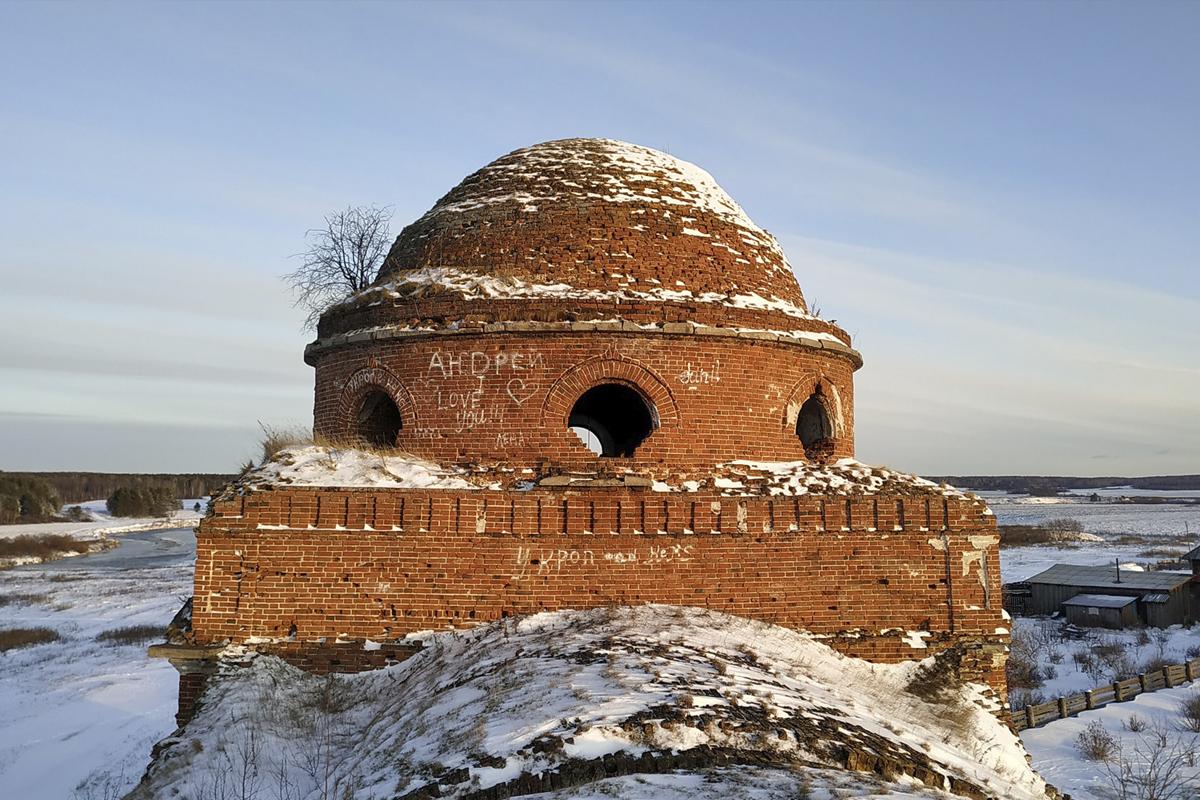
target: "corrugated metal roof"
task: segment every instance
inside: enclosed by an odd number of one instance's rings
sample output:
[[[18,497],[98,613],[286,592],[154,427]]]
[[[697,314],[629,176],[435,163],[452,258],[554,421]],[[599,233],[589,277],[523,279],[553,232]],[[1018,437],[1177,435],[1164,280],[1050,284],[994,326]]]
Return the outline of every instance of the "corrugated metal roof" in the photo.
[[[1078,594],[1065,601],[1062,605],[1114,608],[1120,608],[1137,601],[1138,597],[1125,596],[1088,594]]]
[[[1063,586],[1071,586],[1105,588],[1120,588],[1130,590],[1164,590],[1171,591],[1191,580],[1191,574],[1177,572],[1121,570],[1118,582],[1116,568],[1112,565],[1098,566],[1089,566],[1065,564],[1057,564],[1028,579],[1029,584],[1051,584]]]
[[[1170,598],[1170,594],[1148,594],[1141,597],[1141,601],[1145,603],[1162,604],[1169,602]]]
[[[1200,546],[1198,546],[1181,556],[1181,560],[1200,560]]]

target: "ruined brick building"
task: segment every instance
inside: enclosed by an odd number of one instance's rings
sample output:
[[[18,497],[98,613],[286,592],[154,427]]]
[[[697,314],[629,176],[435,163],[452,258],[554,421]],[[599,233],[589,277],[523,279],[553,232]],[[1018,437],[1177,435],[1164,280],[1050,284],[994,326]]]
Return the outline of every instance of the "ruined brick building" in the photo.
[[[403,451],[388,457],[329,446],[291,449],[226,490],[200,525],[190,629],[182,618],[173,644],[157,650],[181,668],[181,718],[186,718],[217,653],[230,644],[273,653],[311,670],[355,671],[402,659],[420,644],[407,635],[547,610],[656,603],[702,606],[810,632],[846,654],[887,662],[919,658],[954,646],[963,675],[1002,692],[1007,625],[1003,618],[994,519],[981,500],[918,478],[855,462],[853,376],[863,361],[843,329],[810,313],[784,251],[703,170],[657,151],[609,140],[570,138],[518,150],[473,173],[399,234],[373,286],[326,312],[304,358],[315,370],[314,430],[319,440]]]

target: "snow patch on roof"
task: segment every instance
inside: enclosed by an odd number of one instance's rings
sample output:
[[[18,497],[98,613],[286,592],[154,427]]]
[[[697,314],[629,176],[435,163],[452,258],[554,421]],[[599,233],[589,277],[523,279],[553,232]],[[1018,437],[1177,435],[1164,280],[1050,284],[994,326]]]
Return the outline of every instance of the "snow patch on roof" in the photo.
[[[454,293],[468,299],[551,299],[596,300],[611,302],[677,302],[715,304],[744,309],[776,311],[801,319],[818,319],[803,308],[789,301],[775,297],[764,297],[756,293],[729,294],[718,292],[695,293],[687,289],[666,289],[661,287],[604,289],[581,288],[565,283],[535,283],[513,276],[492,275],[450,267],[423,267],[400,273],[385,282],[369,287],[347,299],[340,305],[347,306],[372,305],[391,301],[419,299],[435,292]]]
[[[793,461],[781,462],[738,460],[718,465],[718,469],[738,478],[746,487],[737,494],[761,494],[790,496],[809,494],[881,494],[934,493],[957,499],[969,499],[965,493],[946,484],[939,484],[917,476],[881,467],[869,466],[849,457],[826,465],[816,464],[806,461]]]
[[[417,489],[475,489],[480,487],[461,477],[466,471],[447,468],[405,453],[381,454],[356,449],[313,445],[284,448],[271,460],[249,471],[238,479],[237,485],[246,488],[265,488],[280,485],[332,487],[363,487]]]

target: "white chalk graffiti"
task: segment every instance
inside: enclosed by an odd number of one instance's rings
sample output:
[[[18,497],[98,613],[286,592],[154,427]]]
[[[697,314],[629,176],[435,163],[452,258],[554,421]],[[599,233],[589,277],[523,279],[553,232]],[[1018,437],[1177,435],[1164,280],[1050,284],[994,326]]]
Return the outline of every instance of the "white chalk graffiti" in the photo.
[[[431,391],[436,410],[452,413],[457,433],[502,422],[511,403],[520,407],[540,391],[540,383],[529,371],[540,369],[544,371],[546,365],[544,354],[534,350],[488,353],[481,351],[455,352],[438,349],[431,354],[429,365],[419,380]],[[442,381],[457,378],[476,378],[477,384],[473,388],[445,387],[440,385]],[[494,397],[492,392],[499,392],[499,387],[487,380],[491,378],[498,378],[502,381],[511,373],[518,373],[503,383],[503,393],[508,397]]]
[[[510,398],[519,405],[523,404],[537,392],[537,387],[529,384],[524,380],[520,378],[511,378],[506,385],[506,391]]]
[[[501,432],[496,434],[496,445],[498,448],[523,447],[526,441],[524,434],[518,433],[513,433]]]
[[[516,570],[512,579],[519,580],[532,575],[560,574],[564,569],[584,567],[601,567],[642,564],[648,566],[658,566],[674,563],[686,563],[694,560],[692,553],[695,546],[688,544],[671,544],[667,545],[649,545],[644,556],[636,549],[624,551],[606,551],[599,554],[590,549],[534,548],[518,546],[515,557]]]
[[[449,378],[467,375],[474,376],[499,375],[506,370],[513,371],[522,371],[545,367],[545,360],[543,354],[537,351],[501,351],[492,355],[481,351],[455,352],[438,350],[432,353],[426,375],[427,378]]]
[[[675,376],[681,384],[690,386],[719,383],[721,379],[720,371],[721,363],[719,359],[714,361],[712,367],[708,369],[694,367],[691,361],[687,363],[685,369]]]

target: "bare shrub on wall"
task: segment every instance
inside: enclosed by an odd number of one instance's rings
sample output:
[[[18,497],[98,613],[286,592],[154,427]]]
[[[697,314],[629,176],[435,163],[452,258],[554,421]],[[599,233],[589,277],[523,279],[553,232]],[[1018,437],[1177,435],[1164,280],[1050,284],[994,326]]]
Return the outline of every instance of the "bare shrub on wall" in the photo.
[[[308,249],[298,255],[302,265],[283,277],[296,295],[295,305],[309,309],[305,327],[315,328],[321,314],[332,306],[369,286],[374,280],[390,246],[389,226],[392,214],[391,208],[372,206],[354,206],[325,215],[325,226],[307,231]]]

